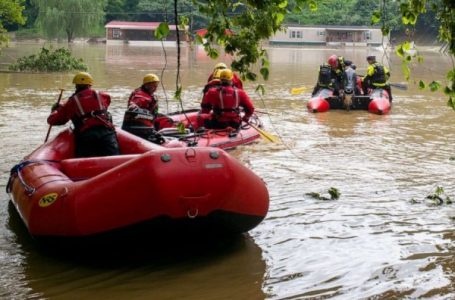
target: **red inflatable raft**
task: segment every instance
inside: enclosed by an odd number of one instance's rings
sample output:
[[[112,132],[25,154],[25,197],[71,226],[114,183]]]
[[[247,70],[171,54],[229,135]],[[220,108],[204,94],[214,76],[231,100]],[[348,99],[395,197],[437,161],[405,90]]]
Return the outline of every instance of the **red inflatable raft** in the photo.
[[[386,90],[378,88],[371,91],[370,95],[362,96],[345,94],[344,97],[334,96],[332,90],[328,89],[321,89],[308,101],[307,106],[308,111],[315,113],[320,112],[325,112],[331,109],[361,110],[367,110],[368,112],[381,115],[389,113],[391,109],[391,103],[389,99],[389,96]]]
[[[231,149],[240,145],[249,144],[260,138],[258,131],[249,124],[243,124],[239,130],[234,130],[233,128],[221,129],[206,129],[199,126],[201,121],[197,119],[203,116],[199,116],[199,110],[188,110],[184,112],[172,113],[165,116],[159,117],[154,120],[155,127],[139,126],[125,122],[125,120],[141,118],[150,119],[150,115],[145,110],[125,111],[125,117],[122,128],[127,131],[155,143],[161,144],[166,148],[168,142],[177,139],[183,142],[188,146],[194,146],[215,147],[223,149]],[[250,123],[258,127],[262,126],[259,119],[254,115],[251,119]],[[185,128],[183,131],[177,128],[178,124]],[[157,134],[165,139],[157,139]]]
[[[151,143],[121,130],[117,130],[122,155],[105,157],[81,158],[74,158],[74,137],[70,129],[62,132],[52,140],[42,145],[12,169],[7,191],[11,194],[11,199],[31,235],[38,238],[91,237],[118,232],[136,232],[137,228],[145,229],[148,238],[156,233],[168,230],[169,226],[178,225],[185,229],[196,228],[197,232],[236,233],[246,232],[260,223],[267,214],[269,202],[269,196],[264,182],[249,169],[220,149],[204,147],[189,148],[185,147],[165,148]]]

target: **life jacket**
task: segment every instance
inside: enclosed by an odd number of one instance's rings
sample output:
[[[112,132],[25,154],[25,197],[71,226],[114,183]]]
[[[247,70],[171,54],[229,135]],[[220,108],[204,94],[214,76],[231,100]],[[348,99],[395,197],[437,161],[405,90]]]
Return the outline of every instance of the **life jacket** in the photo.
[[[158,103],[155,96],[150,94],[145,91],[144,91],[142,87],[141,87],[132,92],[128,100],[128,106],[132,103],[134,103],[141,108],[144,109],[148,110],[151,114],[156,115],[158,112]],[[138,100],[137,102],[132,100]]]
[[[371,82],[374,84],[385,84],[386,82],[386,76],[384,68],[384,66],[378,63],[374,63],[373,65],[374,69],[374,72],[372,76],[371,77]]]
[[[94,92],[87,95],[83,95],[79,98],[79,94],[75,94],[70,98],[76,103],[77,111],[75,115],[72,120],[75,127],[75,132],[81,132],[93,126],[104,126],[110,128],[114,127],[112,123],[112,118],[106,107],[102,103],[101,97],[97,91],[92,91]],[[97,101],[98,107],[100,109],[84,109],[84,105],[81,104],[88,101]]]
[[[347,68],[345,71],[344,82],[344,88],[345,92],[349,94],[354,92],[357,84],[356,74],[354,69],[350,68]]]
[[[218,105],[214,105],[213,110],[214,114],[214,118],[220,121],[233,121],[240,122],[240,111],[239,109],[240,101],[237,87],[232,87],[233,94],[227,92],[230,91],[225,87],[217,87],[218,95]]]
[[[332,81],[332,70],[330,66],[331,65],[326,64],[322,64],[319,69],[319,73],[318,82],[319,86],[324,87],[328,87],[331,85]]]

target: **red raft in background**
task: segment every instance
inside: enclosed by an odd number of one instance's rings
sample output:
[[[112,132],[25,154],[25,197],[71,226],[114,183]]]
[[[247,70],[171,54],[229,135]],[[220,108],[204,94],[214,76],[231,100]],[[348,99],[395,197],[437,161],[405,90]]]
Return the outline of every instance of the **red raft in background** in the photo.
[[[160,233],[166,232],[173,226],[186,230],[195,229],[198,234],[209,232],[220,234],[242,233],[252,229],[262,221],[267,214],[269,203],[269,195],[264,182],[249,169],[220,149],[205,147],[189,148],[185,147],[165,148],[151,143],[121,130],[117,130],[122,155],[116,156],[85,158],[74,158],[74,137],[72,131],[67,129],[48,142],[39,147],[12,169],[7,188],[12,202],[31,235],[39,239],[99,237],[105,235],[114,236],[118,233],[143,234],[145,239],[149,239]]]
[[[343,97],[335,96],[333,95],[333,91],[329,89],[325,88],[321,89],[308,101],[307,106],[308,111],[315,113],[320,112],[325,112],[331,109],[360,110],[366,110],[371,113],[381,115],[389,113],[391,109],[391,104],[388,93],[385,89],[377,88],[373,90],[366,96],[356,95],[350,94],[345,92]]]
[[[126,111],[122,127],[125,130],[131,133],[153,142],[167,147],[168,142],[176,139],[184,143],[188,146],[194,146],[215,147],[223,149],[231,149],[240,145],[249,144],[260,138],[260,135],[256,129],[249,124],[243,123],[239,130],[235,130],[230,127],[223,129],[207,129],[199,126],[201,122],[198,118],[210,117],[207,115],[199,115],[199,110],[195,109],[174,113],[159,117],[154,120],[155,127],[139,126],[133,123],[128,122],[128,120],[135,119],[151,119],[150,115],[146,110],[138,109],[131,111]],[[250,120],[250,123],[258,127],[262,127],[262,124],[257,116],[253,115]]]

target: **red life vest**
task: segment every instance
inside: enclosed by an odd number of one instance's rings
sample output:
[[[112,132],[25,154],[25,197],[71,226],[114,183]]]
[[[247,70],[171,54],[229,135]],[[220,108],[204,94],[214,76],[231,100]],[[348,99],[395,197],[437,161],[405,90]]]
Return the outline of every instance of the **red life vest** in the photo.
[[[141,87],[132,92],[129,98],[128,102],[128,106],[129,106],[134,103],[135,104],[140,108],[148,110],[152,115],[156,115],[158,110],[158,105],[157,100],[154,95],[150,95],[148,92],[144,91],[142,87]]]
[[[107,111],[107,109],[110,104],[110,95],[103,93],[99,93],[94,90],[87,88],[76,93],[71,96],[66,103],[52,113],[48,118],[48,123],[51,125],[62,125],[71,120],[75,127],[76,132],[82,132],[94,126],[101,126],[113,128],[113,126],[110,115]]]

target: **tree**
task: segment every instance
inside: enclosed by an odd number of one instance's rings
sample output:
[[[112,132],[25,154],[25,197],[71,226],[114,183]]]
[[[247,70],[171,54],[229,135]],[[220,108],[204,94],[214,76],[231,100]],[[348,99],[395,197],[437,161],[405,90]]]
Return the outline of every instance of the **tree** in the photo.
[[[94,31],[97,26],[101,26],[104,21],[105,9],[107,3],[106,0],[67,0],[63,1],[59,0],[33,0],[32,4],[36,6],[38,10],[37,24],[49,38],[58,38],[66,35],[68,42],[72,42],[74,38],[88,35]]]
[[[4,26],[15,24],[24,24],[26,20],[22,14],[23,9],[24,11],[24,6],[22,6],[24,0],[2,0],[0,3],[0,49],[5,45],[6,45],[9,39],[7,34],[7,31]]]

